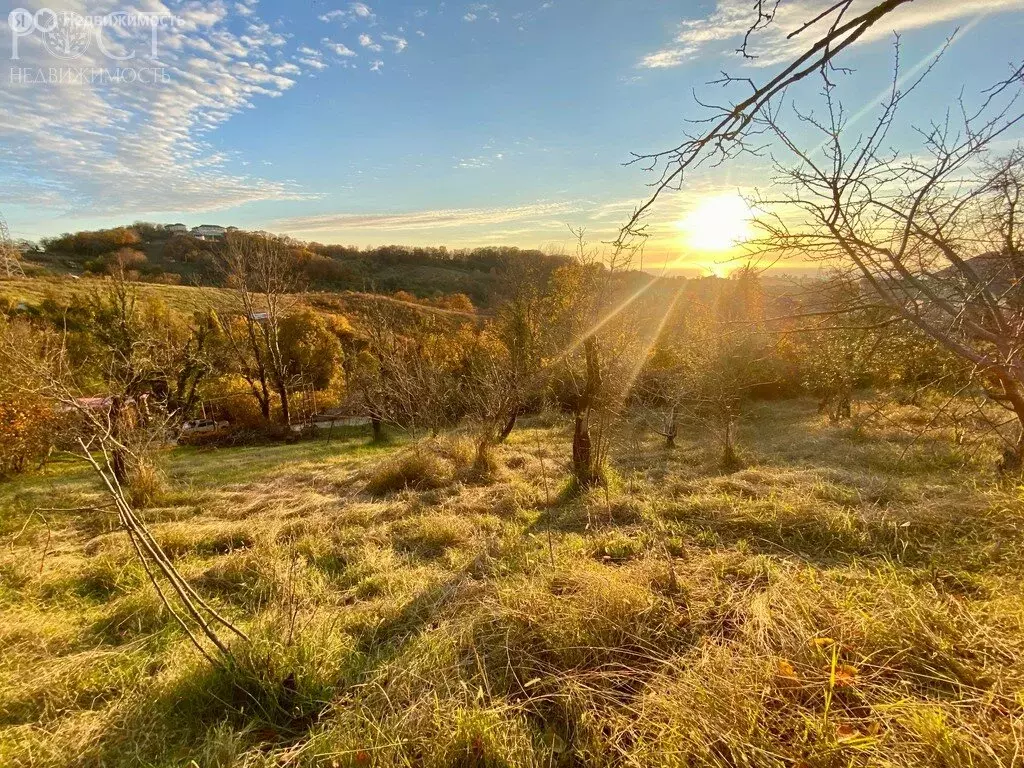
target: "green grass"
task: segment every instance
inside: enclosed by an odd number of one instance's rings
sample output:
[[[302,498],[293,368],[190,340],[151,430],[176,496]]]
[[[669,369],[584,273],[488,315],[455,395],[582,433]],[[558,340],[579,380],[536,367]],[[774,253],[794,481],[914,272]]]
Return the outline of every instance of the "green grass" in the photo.
[[[76,296],[86,296],[105,285],[104,279],[88,277],[77,278],[66,277],[41,277],[0,280],[0,298],[9,298],[16,302],[23,301],[31,306],[40,304],[46,297],[51,296],[65,302]],[[223,307],[229,303],[229,293],[223,289],[207,287],[202,288],[185,285],[169,285],[139,282],[137,288],[142,296],[158,298],[173,310],[187,314],[196,311]]]
[[[93,277],[46,276],[23,278],[0,278],[0,305],[9,302],[13,307],[23,302],[29,306],[39,306],[43,300],[49,297],[66,304],[74,297],[86,297],[110,284],[106,278]],[[140,281],[133,284],[141,297],[158,299],[172,310],[185,315],[210,309],[237,311],[237,300],[229,290],[212,286],[182,285],[170,285]],[[297,304],[318,308],[330,307],[330,311],[339,311],[352,315],[359,315],[368,303],[393,300],[374,293],[367,293],[355,290],[339,291],[308,291],[295,296]],[[418,290],[416,295],[423,296],[443,295],[458,292],[462,285],[438,285]],[[399,290],[401,286],[389,288],[378,283],[379,290]],[[476,276],[470,282],[480,282]]]
[[[913,443],[890,426],[830,427],[807,401],[759,405],[741,427],[744,469],[725,474],[713,439],[693,429],[669,452],[657,438],[624,424],[612,446],[613,486],[562,498],[570,435],[557,421],[529,421],[495,452],[496,471],[483,480],[467,469],[473,460],[464,437],[370,446],[366,436],[257,448],[175,449],[161,458],[168,485],[144,512],[155,535],[197,589],[250,633],[252,645],[235,644],[235,666],[217,671],[197,657],[157,599],[109,514],[31,510],[103,503],[98,485],[81,464],[65,460],[0,487],[0,766],[809,766],[1014,766],[1024,751],[1024,490],[993,475],[993,455],[965,453],[939,433]],[[910,422],[916,414],[896,409],[889,417]]]

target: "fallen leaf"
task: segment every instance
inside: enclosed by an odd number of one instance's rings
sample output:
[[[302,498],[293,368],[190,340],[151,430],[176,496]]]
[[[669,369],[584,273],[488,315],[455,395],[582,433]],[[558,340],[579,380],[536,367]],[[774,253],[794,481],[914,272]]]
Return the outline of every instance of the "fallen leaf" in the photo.
[[[776,674],[780,677],[790,680],[797,680],[799,679],[795,669],[789,661],[785,660],[779,660],[777,663]]]
[[[840,741],[847,741],[861,737],[862,735],[856,727],[848,724],[840,724],[836,730],[836,738]]]
[[[837,667],[834,674],[835,683],[836,687],[854,686],[856,683],[859,672],[857,668],[851,665],[843,665]]]

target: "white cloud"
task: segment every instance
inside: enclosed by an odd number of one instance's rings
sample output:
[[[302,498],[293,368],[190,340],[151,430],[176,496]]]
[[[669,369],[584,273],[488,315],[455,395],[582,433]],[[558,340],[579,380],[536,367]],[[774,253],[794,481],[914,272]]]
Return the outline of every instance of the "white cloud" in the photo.
[[[708,53],[735,52],[755,17],[754,4],[748,0],[717,0],[715,10],[705,18],[683,21],[673,42],[643,57],[638,65],[645,68],[664,68],[678,66]],[[772,24],[751,38],[749,51],[758,58],[746,61],[756,66],[774,65],[789,59],[808,45],[807,41],[817,30],[835,19],[834,14],[826,16],[818,25],[787,40],[788,35],[832,6],[834,0],[781,0]],[[857,42],[866,43],[890,38],[893,31],[906,31],[944,23],[949,24],[981,14],[1024,10],[1024,0],[928,0],[928,3],[908,3],[898,8],[871,28]],[[873,4],[874,0],[856,0],[844,18],[851,19]]]
[[[456,167],[462,169],[480,169],[490,167],[496,162],[503,160],[505,156],[502,152],[491,154],[487,154],[457,159],[456,163]]]
[[[408,45],[408,41],[403,37],[385,34],[380,38],[383,40],[394,44],[395,53],[400,53],[406,49]]]
[[[318,17],[320,21],[327,23],[334,21],[340,21],[345,27],[350,23],[359,21],[366,22],[371,24],[375,22],[376,16],[372,10],[367,4],[360,2],[353,2],[345,9],[334,9],[323,14]]]
[[[473,22],[481,18],[486,18],[492,21],[496,22],[500,21],[499,13],[488,4],[484,3],[474,3],[468,7],[468,9],[463,18],[466,22]]]
[[[315,70],[320,71],[327,69],[328,65],[321,59],[310,57],[303,57],[298,59],[299,62]]]
[[[264,45],[275,47],[280,47],[286,44],[287,37],[279,33],[272,31],[269,25],[264,23],[252,23],[247,26],[247,35],[242,36],[238,39],[250,47],[258,47]]]
[[[641,62],[641,66],[652,69],[676,67],[694,58],[699,50],[699,46],[688,45],[661,50],[645,56]]]
[[[302,70],[297,64],[282,61],[280,47],[285,41],[258,18],[252,4],[214,0],[175,5],[183,24],[158,30],[158,56],[151,55],[149,30],[125,28],[104,38],[108,52],[120,55],[136,54],[129,65],[139,72],[148,69],[147,79],[87,80],[56,85],[12,81],[0,89],[0,140],[6,161],[0,179],[9,188],[16,186],[24,200],[46,199],[53,214],[142,215],[148,212],[217,210],[259,200],[308,198],[290,183],[238,173],[230,167],[237,158],[214,150],[208,135],[242,110],[254,108],[264,99],[277,97],[293,86]],[[44,71],[69,64],[51,55],[36,35],[19,40],[20,67]],[[157,0],[89,0],[89,15],[123,11],[171,12]],[[125,63],[109,59],[94,45],[71,64],[76,68],[112,69]],[[0,34],[0,57],[11,58],[10,36]],[[154,67],[163,75],[152,77]]]
[[[384,64],[384,62],[380,60],[374,60],[370,66],[370,70],[376,72],[382,71]]]
[[[375,52],[379,52],[382,51],[382,46],[374,41],[370,35],[364,33],[359,35],[359,42],[361,46]]]
[[[274,223],[275,230],[290,232],[315,232],[357,230],[421,230],[444,229],[471,226],[485,226],[517,221],[542,220],[548,218],[577,212],[584,207],[580,201],[560,202],[542,202],[529,205],[498,208],[472,208],[429,210],[395,213],[334,214],[284,219]]]
[[[325,38],[321,41],[325,46],[327,48],[338,56],[347,57],[354,57],[358,55],[342,43],[335,42]]]

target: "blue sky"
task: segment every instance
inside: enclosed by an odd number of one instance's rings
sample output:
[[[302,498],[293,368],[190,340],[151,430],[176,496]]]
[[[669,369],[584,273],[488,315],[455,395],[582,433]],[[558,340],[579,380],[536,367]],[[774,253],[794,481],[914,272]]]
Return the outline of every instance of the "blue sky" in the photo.
[[[11,70],[0,81],[0,204],[16,237],[32,237],[140,220],[231,224],[286,233],[304,239],[365,245],[386,243],[566,247],[568,224],[587,226],[595,240],[610,236],[643,195],[650,178],[637,167],[622,167],[630,152],[663,149],[678,143],[687,118],[701,115],[691,95],[723,96],[707,84],[724,68],[756,78],[766,76],[794,47],[783,34],[830,3],[819,0],[784,0],[776,26],[757,40],[761,58],[743,63],[734,52],[752,1],[670,2],[663,0],[526,0],[432,4],[394,0],[362,3],[333,0],[164,0],[5,0],[34,14],[43,8],[99,16],[115,11],[167,14],[177,26],[159,29],[156,57],[146,33],[114,31],[62,58],[58,43],[33,30],[21,36],[5,25],[0,50]],[[940,113],[956,90],[992,83],[1016,54],[1024,27],[1024,0],[917,0],[866,37],[845,59],[857,72],[842,79],[842,96],[855,107],[874,102],[890,73],[893,29],[901,30],[907,66],[921,60],[959,26],[963,31],[911,107],[915,118]],[[692,175],[683,191],[666,199],[655,213],[656,250],[699,266],[711,257],[687,247],[675,225],[704,200],[769,183],[768,162],[747,159],[717,170]],[[131,50],[137,54],[124,67],[160,67],[160,82],[40,82],[38,72],[57,65],[109,69]],[[913,150],[913,135],[906,127],[895,139]]]

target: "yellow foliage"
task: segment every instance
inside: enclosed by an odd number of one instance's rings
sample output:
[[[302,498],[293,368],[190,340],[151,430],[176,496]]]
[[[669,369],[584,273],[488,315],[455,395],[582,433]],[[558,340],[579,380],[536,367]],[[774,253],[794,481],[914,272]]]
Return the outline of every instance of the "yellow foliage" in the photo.
[[[30,468],[31,464],[45,459],[51,447],[56,425],[56,416],[51,405],[40,397],[31,394],[10,391],[0,393],[0,475],[20,473]]]

